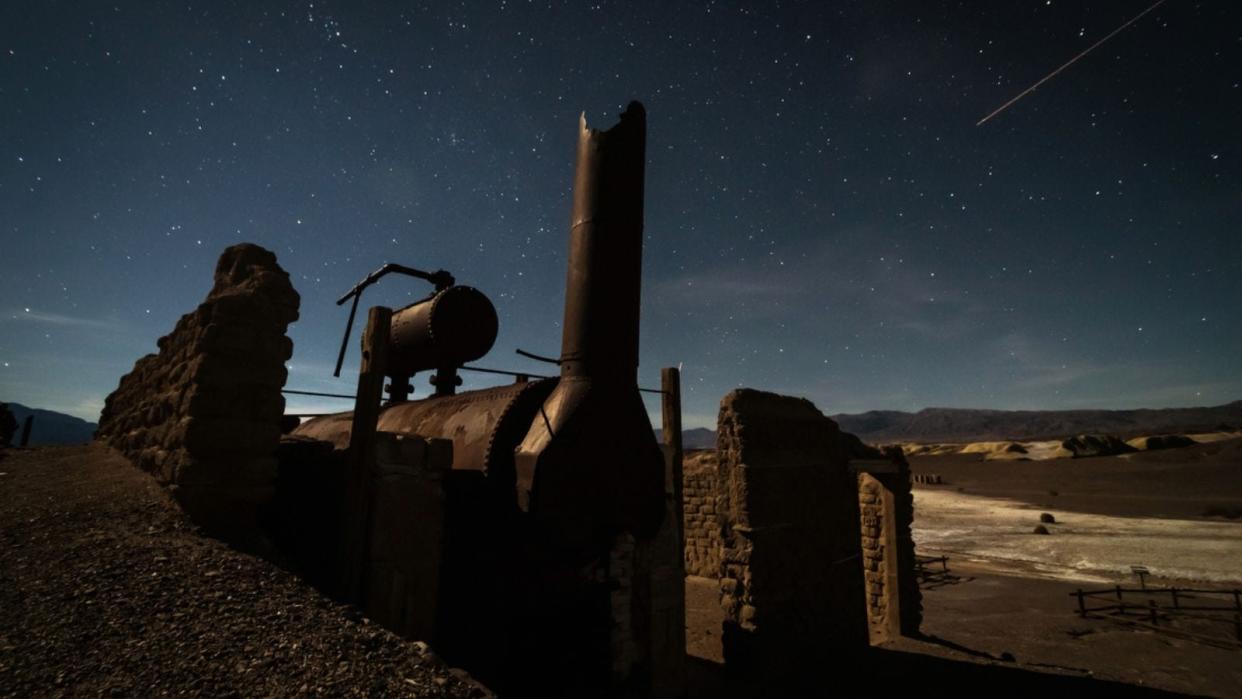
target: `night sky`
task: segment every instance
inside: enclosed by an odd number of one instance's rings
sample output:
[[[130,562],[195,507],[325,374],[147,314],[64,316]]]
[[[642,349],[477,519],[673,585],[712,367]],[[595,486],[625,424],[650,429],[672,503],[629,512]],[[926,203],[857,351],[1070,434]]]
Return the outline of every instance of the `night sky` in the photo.
[[[274,250],[303,299],[288,387],[351,393],[358,352],[353,346],[344,379],[330,378],[347,311],[333,300],[385,261],[448,271],[491,296],[501,317],[500,337],[482,366],[548,371],[513,350],[558,354],[577,116],[606,129],[629,99],[643,100],[649,116],[641,383],[658,386],[660,366],[683,364],[686,426],[711,425],[722,394],[741,385],[807,396],[827,413],[937,406],[1007,408],[1208,406],[1242,398],[1242,3],[1170,0],[982,127],[979,119],[1138,13],[1149,1],[709,3],[491,3],[5,2],[0,10],[0,398],[94,419],[119,377],[209,291],[216,256],[229,244],[249,240]],[[394,276],[370,290],[362,305],[401,305],[428,292],[423,283]],[[348,409],[348,403],[291,398],[291,410]],[[496,382],[467,374],[467,388]]]

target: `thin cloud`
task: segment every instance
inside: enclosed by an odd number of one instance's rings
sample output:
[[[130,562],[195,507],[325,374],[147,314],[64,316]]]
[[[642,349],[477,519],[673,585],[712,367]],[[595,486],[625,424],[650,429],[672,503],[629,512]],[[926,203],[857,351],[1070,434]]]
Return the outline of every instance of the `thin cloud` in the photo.
[[[7,311],[0,320],[6,322],[23,322],[49,324],[60,326],[76,327],[115,331],[119,331],[124,327],[121,323],[93,318],[85,318],[37,311],[27,308]]]
[[[805,315],[807,309],[825,305],[836,318],[871,318],[891,328],[929,339],[945,340],[974,333],[979,318],[992,310],[989,305],[923,265],[899,257],[863,255],[857,246],[842,243],[868,236],[868,232],[843,233],[806,250],[786,250],[752,262],[721,265],[716,260],[704,261],[704,268],[656,283],[653,296],[661,301],[653,309],[662,312],[729,315],[744,318]]]

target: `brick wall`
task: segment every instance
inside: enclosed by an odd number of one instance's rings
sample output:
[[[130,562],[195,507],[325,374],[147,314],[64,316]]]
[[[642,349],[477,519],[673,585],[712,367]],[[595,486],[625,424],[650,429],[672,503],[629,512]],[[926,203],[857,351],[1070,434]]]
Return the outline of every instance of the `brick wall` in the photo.
[[[858,474],[864,576],[867,588],[867,609],[870,635],[873,643],[879,643],[897,636],[917,634],[921,621],[921,594],[917,582],[912,534],[913,504],[909,466],[900,450],[896,448],[883,453],[883,458],[855,461],[854,466]]]
[[[767,673],[789,672],[827,662],[844,663],[867,647],[869,641],[862,574],[857,481],[848,464],[848,446],[838,427],[806,400],[746,389],[732,391],[722,400],[718,425],[717,506],[723,533],[721,600],[726,616],[722,639],[726,664]]]
[[[686,453],[683,463],[684,550],[686,574],[714,578],[720,577],[722,543],[721,528],[716,509],[718,494],[715,451],[706,450]]]
[[[225,250],[216,266],[213,289],[195,311],[182,317],[170,334],[158,339],[159,354],[143,356],[106,401],[96,436],[168,486],[195,520],[214,532],[227,535],[253,528],[256,507],[271,497],[276,470],[274,454],[279,441],[284,402],[280,392],[286,377],[284,363],[292,354],[292,342],[284,335],[287,325],[298,318],[299,297],[271,252],[252,244],[238,244]]]

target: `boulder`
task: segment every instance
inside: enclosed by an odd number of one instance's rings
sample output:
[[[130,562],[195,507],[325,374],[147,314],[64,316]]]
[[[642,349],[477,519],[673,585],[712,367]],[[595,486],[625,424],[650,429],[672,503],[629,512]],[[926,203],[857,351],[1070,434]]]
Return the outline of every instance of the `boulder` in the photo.
[[[1061,444],[1062,449],[1066,450],[1072,458],[1080,458],[1117,455],[1134,452],[1138,450],[1114,435],[1104,434],[1083,434],[1064,440]]]
[[[1199,443],[1188,436],[1177,434],[1169,434],[1167,435],[1145,436],[1127,440],[1127,444],[1139,450],[1160,450],[1186,447]]]

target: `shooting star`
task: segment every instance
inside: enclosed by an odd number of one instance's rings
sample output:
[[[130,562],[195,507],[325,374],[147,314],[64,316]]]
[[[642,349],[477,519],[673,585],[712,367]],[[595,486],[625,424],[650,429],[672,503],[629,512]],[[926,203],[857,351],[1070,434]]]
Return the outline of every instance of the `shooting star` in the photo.
[[[1167,0],[1159,0],[1139,14],[1132,18],[1110,33],[1023,91],[977,122],[975,126],[980,126],[1002,112],[1028,94],[1034,91],[1043,84],[1134,23],[1164,3]]]

